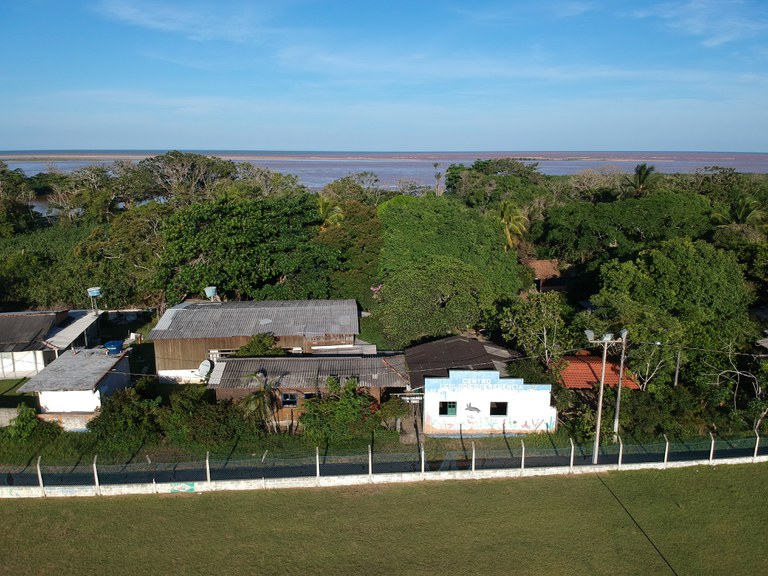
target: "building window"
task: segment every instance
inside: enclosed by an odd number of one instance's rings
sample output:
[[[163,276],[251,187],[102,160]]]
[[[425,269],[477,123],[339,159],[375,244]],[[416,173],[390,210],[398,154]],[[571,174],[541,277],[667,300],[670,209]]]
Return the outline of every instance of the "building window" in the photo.
[[[297,393],[282,393],[281,403],[283,407],[290,407],[297,406]]]
[[[506,416],[508,413],[507,408],[509,403],[505,402],[490,402],[490,416]]]
[[[439,402],[439,416],[455,416],[457,412],[457,406],[456,402]]]

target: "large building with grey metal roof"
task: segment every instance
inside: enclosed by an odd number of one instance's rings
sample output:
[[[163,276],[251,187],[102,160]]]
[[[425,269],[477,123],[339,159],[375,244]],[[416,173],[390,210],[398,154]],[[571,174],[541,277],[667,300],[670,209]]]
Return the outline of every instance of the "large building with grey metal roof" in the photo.
[[[211,351],[229,351],[239,349],[255,334],[268,333],[276,336],[279,347],[296,352],[309,353],[352,349],[359,331],[358,308],[355,300],[296,300],[288,301],[186,302],[167,310],[149,336],[154,342],[157,371],[161,377],[181,381],[193,381],[196,377],[195,372],[201,362],[211,357]]]

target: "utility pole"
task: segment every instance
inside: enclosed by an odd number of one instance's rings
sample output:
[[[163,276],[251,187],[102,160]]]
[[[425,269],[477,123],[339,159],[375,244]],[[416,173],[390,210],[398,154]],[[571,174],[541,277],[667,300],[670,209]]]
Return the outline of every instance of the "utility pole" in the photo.
[[[602,363],[599,391],[598,405],[595,436],[593,450],[593,456],[592,463],[597,465],[599,458],[600,435],[602,419],[602,408],[604,393],[605,375],[608,345],[621,342],[623,341],[620,339],[614,341],[612,333],[604,334],[600,340],[596,340],[594,332],[590,330],[585,330],[585,334],[590,343],[595,344],[599,344],[603,346]]]
[[[627,329],[622,329],[620,333],[622,345],[622,348],[618,381],[613,430],[615,443],[617,441],[619,429],[619,420],[621,397],[623,381],[623,375],[627,344],[627,337],[628,333]]]

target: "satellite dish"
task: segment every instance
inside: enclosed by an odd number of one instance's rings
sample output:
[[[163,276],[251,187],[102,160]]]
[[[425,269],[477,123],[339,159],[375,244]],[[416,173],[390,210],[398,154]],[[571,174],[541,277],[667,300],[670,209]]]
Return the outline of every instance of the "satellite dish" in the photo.
[[[205,378],[209,375],[213,368],[213,362],[210,360],[205,360],[199,365],[198,372],[198,376],[201,378]]]

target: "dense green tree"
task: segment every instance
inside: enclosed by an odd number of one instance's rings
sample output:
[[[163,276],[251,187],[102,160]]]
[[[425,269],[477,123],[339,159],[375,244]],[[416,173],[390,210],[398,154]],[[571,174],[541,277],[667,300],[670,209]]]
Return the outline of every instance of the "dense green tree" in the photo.
[[[277,346],[277,339],[272,333],[260,333],[252,336],[249,341],[234,353],[233,356],[240,357],[282,356],[286,354],[285,350]]]
[[[101,225],[94,228],[88,238],[75,247],[74,254],[81,259],[93,285],[101,285],[107,302],[112,306],[145,305],[162,308],[162,290],[157,287],[155,282],[164,247],[164,239],[161,233],[164,222],[173,212],[172,206],[155,202],[149,202],[121,213],[108,225]]]
[[[510,158],[499,158],[487,160],[478,160],[470,167],[454,164],[449,167],[445,175],[446,193],[460,200],[468,206],[476,209],[483,213],[498,205],[503,200],[511,200],[519,205],[525,205],[543,191],[544,178],[538,171],[538,163],[526,163]]]
[[[172,151],[164,154],[144,159],[138,163],[139,170],[145,173],[139,177],[149,182],[151,197],[160,198],[175,206],[185,206],[211,198],[224,181],[233,181],[238,171],[234,162],[213,157],[209,157],[198,154]]]
[[[374,207],[355,201],[350,201],[336,207],[343,217],[330,218],[326,217],[326,223],[319,233],[317,240],[337,252],[339,260],[339,268],[331,273],[331,292],[334,297],[355,299],[366,309],[371,309],[374,303],[372,288],[378,284],[379,272],[379,256],[382,245],[382,226]]]
[[[6,164],[0,161],[0,238],[6,238],[31,229],[34,223],[35,218],[29,205],[33,192],[21,170],[9,170]]]
[[[328,392],[306,400],[303,405],[303,413],[299,419],[305,434],[310,440],[324,444],[344,442],[358,436],[369,436],[372,430],[379,426],[381,419],[377,417],[378,405],[372,397],[357,387],[358,383],[356,379],[348,379],[342,384],[332,378],[327,382]]]
[[[439,256],[446,257],[465,263],[492,286],[493,299],[509,298],[516,295],[523,283],[521,279],[522,272],[517,262],[516,254],[513,250],[505,251],[506,241],[499,218],[492,215],[484,216],[447,197],[430,196],[419,198],[399,196],[383,204],[378,211],[383,227],[383,243],[380,259],[380,275],[385,283],[390,276],[404,269],[413,269]]]
[[[473,266],[457,259],[445,256],[435,256],[429,259],[407,265],[392,272],[385,281],[381,290],[379,307],[374,311],[374,316],[380,323],[385,336],[399,348],[428,337],[442,336],[475,328],[490,309],[494,299],[494,291],[490,281]]]
[[[381,187],[378,176],[371,172],[361,172],[347,175],[328,184],[321,190],[320,195],[338,204],[350,201],[356,201],[376,206],[394,195],[394,193]]]
[[[326,298],[330,290],[328,273],[335,264],[334,254],[328,248],[313,241],[319,222],[316,197],[307,195],[272,199],[244,200],[223,199],[197,203],[176,212],[167,220],[163,230],[165,244],[158,277],[159,285],[166,289],[168,302],[176,302],[188,295],[200,295],[206,285],[216,285],[224,297],[236,299]]]
[[[538,226],[534,234],[546,248],[541,252],[569,263],[584,263],[598,258],[629,257],[639,250],[670,238],[685,237],[696,239],[706,236],[712,229],[709,204],[703,197],[694,194],[659,191],[645,197],[593,204],[584,202],[572,202],[550,210],[545,221]]]
[[[602,287],[592,301],[598,307],[593,316],[595,320],[604,319],[613,330],[626,327],[636,342],[660,341],[661,347],[646,344],[629,356],[629,364],[637,373],[654,373],[656,387],[670,383],[675,367],[673,357],[679,349],[685,352],[684,380],[699,389],[701,399],[715,406],[729,397],[730,391],[713,382],[711,374],[718,371],[725,356],[717,351],[747,344],[755,336],[746,310],[753,297],[745,282],[741,268],[732,254],[717,249],[702,241],[693,242],[687,239],[675,239],[660,243],[657,247],[642,251],[634,261],[622,262],[614,261],[602,267]]]
[[[565,351],[571,347],[572,340],[566,326],[567,307],[562,296],[558,292],[550,291],[548,292],[529,292],[514,299],[510,306],[504,308],[500,314],[499,323],[505,339],[522,349],[528,356],[537,358],[544,364],[548,366],[559,359]]]

